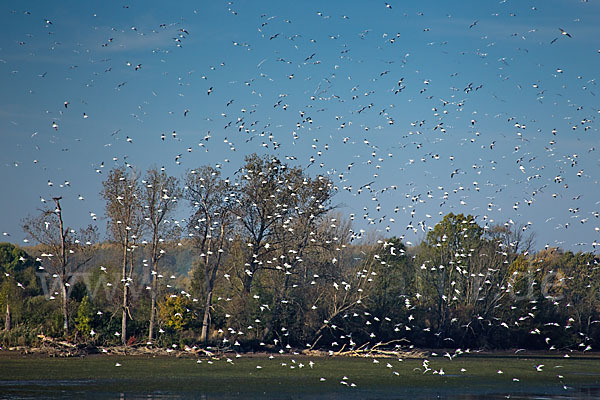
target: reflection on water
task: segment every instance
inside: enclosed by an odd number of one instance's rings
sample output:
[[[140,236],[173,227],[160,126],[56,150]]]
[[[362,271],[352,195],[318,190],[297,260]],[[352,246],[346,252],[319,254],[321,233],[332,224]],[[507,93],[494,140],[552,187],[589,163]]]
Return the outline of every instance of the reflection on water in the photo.
[[[76,386],[88,384],[96,382],[93,380],[86,379],[84,380],[0,380],[0,386],[3,390],[7,387],[16,387],[39,386]]]
[[[416,389],[389,388],[385,390],[338,390],[317,393],[313,392],[285,393],[276,391],[256,393],[249,393],[236,390],[230,393],[211,393],[200,390],[196,392],[185,391],[179,392],[175,391],[163,392],[157,391],[149,393],[131,392],[119,392],[110,390],[110,383],[91,380],[28,380],[24,381],[6,380],[0,380],[0,399],[15,400],[34,399],[42,397],[48,399],[108,399],[131,400],[199,399],[206,400],[252,399],[315,399],[322,400],[355,399],[407,399],[415,400],[428,399],[451,400],[516,399],[522,400],[569,399],[600,399],[600,386],[570,388],[566,390],[558,387],[540,387],[522,388],[518,391],[508,392],[489,390],[481,390],[465,388],[454,390],[438,387],[431,387]]]

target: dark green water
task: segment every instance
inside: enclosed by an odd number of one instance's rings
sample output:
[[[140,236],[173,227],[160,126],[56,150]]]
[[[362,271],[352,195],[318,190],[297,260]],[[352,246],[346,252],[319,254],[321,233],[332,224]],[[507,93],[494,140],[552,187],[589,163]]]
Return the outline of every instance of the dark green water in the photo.
[[[429,387],[416,390],[409,388],[388,388],[381,390],[355,388],[346,390],[335,390],[327,389],[322,391],[297,389],[293,390],[272,388],[259,392],[253,390],[245,391],[244,388],[230,387],[227,393],[221,392],[205,391],[201,386],[194,390],[143,391],[131,390],[111,390],[112,381],[54,381],[40,380],[15,383],[14,381],[0,381],[0,399],[127,399],[133,400],[150,399],[213,399],[217,400],[234,399],[341,399],[445,399],[449,400],[472,399],[600,399],[600,387],[573,388],[567,389],[536,387],[522,387],[517,390],[506,391],[502,388],[483,390],[466,386],[460,389],[449,389],[442,387]]]
[[[505,399],[600,399],[600,359],[526,358],[479,357],[475,358],[430,358],[425,369],[421,360],[335,358],[279,357],[272,359],[264,357],[237,357],[206,360],[166,358],[98,356],[73,359],[41,358],[13,356],[0,356],[0,399],[7,399],[250,399]]]

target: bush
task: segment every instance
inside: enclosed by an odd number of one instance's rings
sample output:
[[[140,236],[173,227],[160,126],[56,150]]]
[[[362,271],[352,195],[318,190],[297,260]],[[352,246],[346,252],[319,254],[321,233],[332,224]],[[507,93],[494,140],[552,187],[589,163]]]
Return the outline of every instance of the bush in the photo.
[[[37,335],[41,333],[40,329],[32,329],[26,325],[21,324],[16,326],[12,329],[8,331],[0,331],[0,347],[10,347],[21,346],[34,347],[39,345],[40,341]]]

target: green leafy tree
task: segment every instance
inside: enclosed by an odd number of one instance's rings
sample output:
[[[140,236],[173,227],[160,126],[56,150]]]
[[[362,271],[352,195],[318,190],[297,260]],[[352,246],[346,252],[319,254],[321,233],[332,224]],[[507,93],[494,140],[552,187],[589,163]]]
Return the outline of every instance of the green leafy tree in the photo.
[[[395,321],[406,321],[411,312],[413,302],[419,299],[414,297],[416,275],[414,265],[405,245],[399,238],[394,237],[378,241],[369,252],[370,256],[374,258],[374,271],[376,275],[372,289],[369,293],[369,308],[374,316],[379,318],[379,322],[376,327],[381,335],[386,335],[387,339],[395,338],[394,327],[390,322]]]
[[[164,302],[159,306],[160,310],[161,318],[165,326],[177,332],[181,332],[189,326],[195,321],[195,315],[192,310],[192,304],[190,299],[185,296],[177,296],[173,295],[166,298]]]
[[[472,258],[477,255],[484,242],[483,236],[484,230],[476,222],[473,216],[449,213],[428,233],[419,250],[418,260],[421,265],[420,270],[419,285],[423,292],[431,302],[430,306],[434,312],[434,327],[441,336],[448,335],[452,324],[458,321],[457,313],[459,305],[471,305],[478,297],[479,280],[474,278],[472,274],[478,275],[473,269]]]
[[[542,293],[546,299],[554,303],[565,305],[564,309],[570,312],[569,318],[573,318],[572,324],[576,330],[590,337],[593,326],[597,324],[600,317],[600,258],[592,253],[578,253],[566,252],[561,258],[557,269],[542,281]]]
[[[77,315],[75,319],[75,326],[78,332],[84,336],[89,337],[92,330],[92,324],[94,316],[93,309],[88,296],[84,296],[80,304],[77,311]]]

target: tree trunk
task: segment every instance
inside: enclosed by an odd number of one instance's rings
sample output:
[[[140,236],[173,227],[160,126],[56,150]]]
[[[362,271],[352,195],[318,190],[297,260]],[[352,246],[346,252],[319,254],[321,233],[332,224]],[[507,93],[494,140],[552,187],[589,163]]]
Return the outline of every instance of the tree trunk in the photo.
[[[245,292],[245,293],[249,294],[251,291],[253,276],[249,275],[246,273],[245,272],[243,279],[243,288]]]
[[[67,301],[67,292],[64,280],[66,276],[68,260],[66,249],[66,238],[69,231],[64,229],[62,214],[62,210],[60,205],[60,201],[63,197],[52,198],[56,204],[56,210],[58,215],[59,221],[59,225],[61,241],[61,268],[62,272],[61,281],[62,306],[63,322],[63,326],[65,338],[68,334],[69,328],[68,318]]]
[[[128,284],[126,271],[127,263],[127,250],[128,244],[126,239],[123,249],[122,279],[123,281],[123,292],[122,315],[121,338],[123,346],[127,344],[126,334],[127,322],[127,317],[128,295]]]
[[[158,261],[159,257],[158,250],[158,233],[157,229],[154,229],[153,234],[152,247],[151,251],[152,255],[151,260],[151,266],[152,270],[150,271],[151,287],[151,310],[149,323],[149,327],[148,342],[152,343],[154,336],[154,329],[156,313],[157,313],[156,307],[156,303],[158,284]]]
[[[6,308],[5,329],[5,331],[10,331],[11,329],[11,312],[9,303],[7,301]]]
[[[208,331],[210,320],[210,308],[212,303],[212,299],[213,291],[211,287],[207,293],[205,305],[204,309],[204,313],[201,333],[200,340],[201,342],[206,343],[208,338]]]
[[[152,283],[151,294],[151,311],[149,325],[149,329],[148,342],[152,342],[154,335],[154,328],[156,311],[157,283],[157,279],[156,275],[151,274]],[[155,273],[155,270],[151,271]]]
[[[62,304],[61,304],[63,319],[63,327],[65,336],[67,336],[69,332],[68,310],[67,305],[67,288],[64,282],[61,281],[61,298]]]
[[[206,292],[206,296],[204,312],[203,321],[200,340],[204,343],[206,343],[208,338],[208,331],[210,323],[210,309],[212,305],[212,299],[215,281],[217,272],[220,264],[221,256],[219,255],[216,261],[216,265],[212,267],[212,269],[209,268],[209,259],[207,255],[205,262],[204,268],[205,276]],[[223,238],[223,228],[221,228],[221,238]],[[221,244],[222,246],[222,239]]]
[[[121,332],[122,344],[125,345],[127,344],[127,336],[126,332],[127,324],[127,309],[128,291],[129,287],[127,285],[127,281],[124,286],[123,306],[122,315],[122,323]]]

